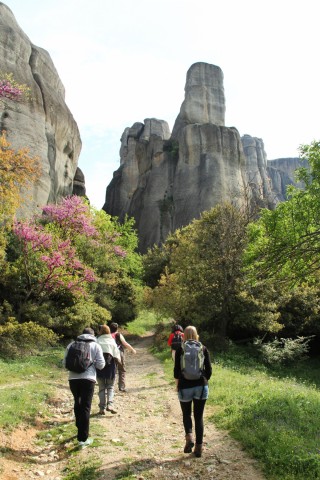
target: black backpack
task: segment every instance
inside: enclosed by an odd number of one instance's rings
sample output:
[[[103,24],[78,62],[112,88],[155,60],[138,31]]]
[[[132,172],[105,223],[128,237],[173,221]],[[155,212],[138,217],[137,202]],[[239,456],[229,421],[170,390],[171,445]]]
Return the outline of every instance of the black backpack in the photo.
[[[101,370],[97,370],[97,375],[99,378],[110,379],[114,379],[116,374],[116,363],[114,358],[110,353],[104,352],[103,351],[103,355],[105,360],[105,367]]]
[[[174,334],[173,339],[172,337],[171,348],[172,350],[176,350],[181,346],[183,341],[182,336],[182,332],[180,331],[175,331]]]
[[[91,359],[90,350],[90,342],[94,340],[80,340],[76,339],[70,346],[67,353],[65,362],[66,368],[70,371],[77,373],[82,373],[86,371],[93,363]]]

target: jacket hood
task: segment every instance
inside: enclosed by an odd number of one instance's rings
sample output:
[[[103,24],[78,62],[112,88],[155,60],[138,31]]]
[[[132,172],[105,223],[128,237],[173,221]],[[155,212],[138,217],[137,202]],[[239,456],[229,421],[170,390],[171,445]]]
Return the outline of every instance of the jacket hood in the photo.
[[[77,339],[78,340],[88,341],[92,341],[96,342],[96,337],[94,335],[88,334],[82,334],[78,336]]]

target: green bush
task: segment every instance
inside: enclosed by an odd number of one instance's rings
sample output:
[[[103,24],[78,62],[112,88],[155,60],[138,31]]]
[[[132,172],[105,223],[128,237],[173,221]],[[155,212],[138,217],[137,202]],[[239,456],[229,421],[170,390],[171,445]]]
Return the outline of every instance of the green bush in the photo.
[[[111,320],[111,313],[106,309],[92,302],[84,302],[79,302],[72,306],[65,309],[56,320],[55,330],[61,335],[70,338],[74,337],[80,334],[85,327],[89,326],[96,330],[98,329],[98,325],[105,324]]]
[[[25,355],[29,353],[33,353],[48,346],[53,346],[58,343],[59,337],[51,330],[41,326],[33,322],[18,323],[18,322],[14,317],[10,317],[4,325],[0,325],[0,357],[12,358]]]
[[[295,339],[289,338],[274,339],[272,342],[264,343],[259,339],[255,341],[255,345],[257,345],[260,352],[262,356],[263,361],[269,365],[284,364],[290,364],[305,358],[309,350],[309,343],[312,337],[299,337]]]

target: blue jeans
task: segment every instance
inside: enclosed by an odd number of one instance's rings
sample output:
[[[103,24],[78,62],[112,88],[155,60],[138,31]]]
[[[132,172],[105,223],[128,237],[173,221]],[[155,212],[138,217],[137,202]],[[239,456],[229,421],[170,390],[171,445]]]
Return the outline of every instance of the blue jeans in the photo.
[[[207,400],[209,392],[208,385],[203,385],[205,386],[197,386],[189,388],[185,388],[178,391],[178,397],[180,402],[189,402],[193,400],[193,399],[200,400]]]

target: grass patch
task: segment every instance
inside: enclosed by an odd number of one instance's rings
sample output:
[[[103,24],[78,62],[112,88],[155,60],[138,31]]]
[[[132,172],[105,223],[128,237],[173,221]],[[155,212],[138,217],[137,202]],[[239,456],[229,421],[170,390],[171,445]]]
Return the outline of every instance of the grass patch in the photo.
[[[292,368],[286,367],[271,369],[259,364],[239,350],[217,358],[210,384],[210,395],[208,403],[217,407],[212,419],[218,427],[228,430],[233,437],[241,442],[250,453],[260,461],[267,478],[274,480],[312,480],[320,478],[320,457],[319,453],[320,427],[319,411],[320,407],[320,393],[313,382],[314,372],[314,360]]]
[[[48,412],[48,408],[47,401],[54,389],[53,381],[61,377],[63,349],[53,349],[43,354],[12,360],[0,360],[0,369],[2,373],[0,380],[0,428],[9,429],[13,429],[22,423],[26,423],[33,424],[36,418]]]
[[[89,459],[83,460],[78,457],[75,457],[70,461],[68,466],[65,471],[66,475],[62,480],[95,480],[99,478],[100,474],[99,469],[102,463],[100,460],[91,458]]]
[[[129,334],[133,335],[142,336],[149,332],[153,332],[157,323],[158,323],[158,318],[154,312],[150,311],[142,310],[136,319],[126,325],[126,330]]]

